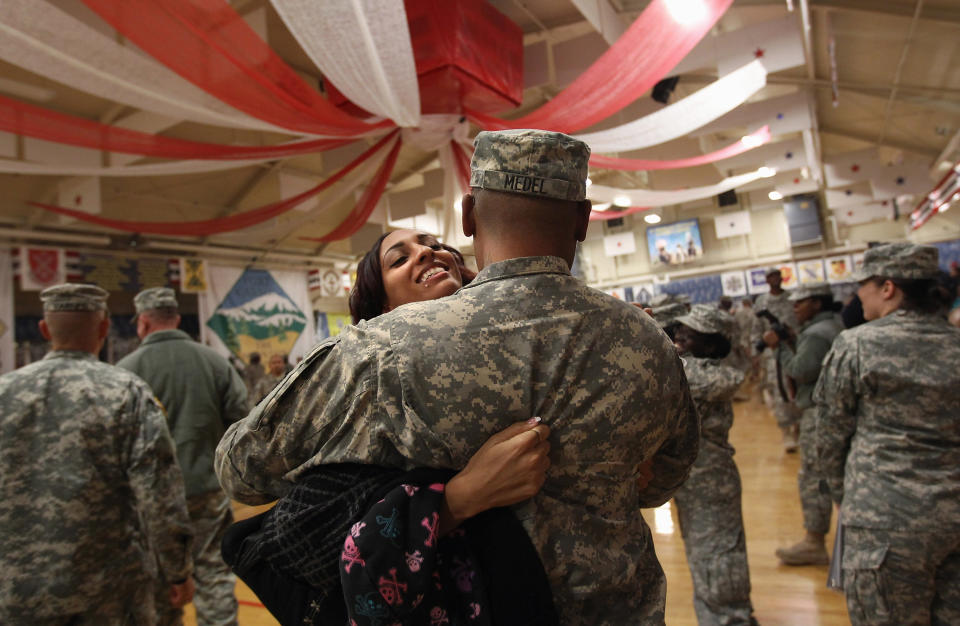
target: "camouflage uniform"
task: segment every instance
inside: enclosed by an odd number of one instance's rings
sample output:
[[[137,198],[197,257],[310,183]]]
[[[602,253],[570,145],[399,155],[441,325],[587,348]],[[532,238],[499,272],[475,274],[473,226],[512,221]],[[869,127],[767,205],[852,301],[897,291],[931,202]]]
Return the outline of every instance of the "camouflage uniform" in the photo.
[[[686,376],[701,422],[700,451],[689,478],[675,494],[677,512],[694,589],[694,605],[699,625],[755,624],[750,596],[750,581],[741,508],[741,479],[733,458],[734,450],[727,439],[733,422],[732,400],[745,375],[742,371],[721,360],[694,357],[686,353],[683,357]],[[731,334],[732,319],[724,311],[704,305],[694,305],[690,314],[676,320],[699,332]]]
[[[222,625],[236,624],[235,577],[220,555],[220,545],[223,535],[233,520],[230,502],[220,487],[213,469],[214,451],[227,425],[247,414],[247,393],[241,378],[228,361],[208,347],[198,344],[181,330],[159,330],[148,335],[137,350],[120,361],[117,365],[137,374],[149,384],[167,410],[169,427],[177,447],[177,456],[184,473],[188,509],[195,536],[193,552],[196,588],[194,603],[199,624]],[[175,308],[177,304],[172,289],[152,288],[137,294],[135,301],[137,313],[159,308]],[[161,624],[179,624],[182,619],[182,610],[173,608],[165,597],[157,596],[156,601]]]
[[[843,329],[842,324],[833,311],[821,311],[799,329],[795,349],[783,344],[780,354],[783,375],[790,377],[796,384],[795,406],[802,411],[799,432],[799,447],[801,455],[801,465],[797,479],[805,530],[825,535],[829,529],[832,510],[832,505],[829,494],[821,486],[821,479],[815,465],[814,436],[815,432],[816,412],[812,399],[812,393],[821,370],[821,366],[835,338]],[[791,294],[790,299],[795,302],[812,297],[832,294],[828,284],[800,287]]]
[[[778,349],[767,349],[761,354],[761,366],[764,378],[764,394],[769,403],[772,400],[772,411],[779,427],[783,430],[795,427],[799,419],[799,413],[795,406],[782,398],[777,381],[777,357]],[[789,298],[789,292],[785,291],[777,296],[770,293],[763,294],[758,297],[754,305],[754,311],[767,310],[782,323],[796,330],[799,325],[793,312],[793,306]],[[754,337],[754,343],[761,340],[763,332],[771,327],[769,322],[763,321]]]
[[[570,275],[567,262],[557,257],[525,257],[487,264],[470,284],[448,298],[402,305],[389,313],[352,327],[317,347],[246,419],[231,427],[218,448],[217,471],[223,485],[236,500],[259,504],[282,496],[301,473],[320,463],[360,462],[407,468],[423,465],[461,469],[486,439],[512,422],[540,415],[551,428],[551,468],[539,495],[515,507],[543,561],[563,624],[664,623],[665,582],[648,529],[637,508],[662,505],[686,478],[698,449],[699,425],[677,353],[650,317],[635,307],[592,289]],[[486,185],[497,182],[567,193],[563,170],[553,175],[553,184],[505,179],[488,171],[479,178]],[[535,159],[527,171],[580,163],[585,178],[586,154]],[[636,483],[640,464],[652,458],[654,479],[642,493]],[[482,138],[512,133],[481,133],[477,140],[472,181],[478,182],[477,161],[488,149]]]
[[[267,396],[283,379],[283,375],[279,376],[275,376],[269,372],[265,372],[260,378],[255,386],[251,391],[249,399],[251,408]]]
[[[162,410],[146,383],[124,370],[99,362],[93,354],[81,351],[54,350],[42,360],[0,377],[0,497],[3,501],[0,520],[0,623],[29,625],[53,623],[90,624],[154,624],[152,593],[154,585],[168,592],[171,583],[185,580],[191,573],[190,543],[191,533],[184,498],[183,482]],[[93,286],[59,285],[42,292],[45,311],[103,310],[106,292]]]
[[[848,609],[853,624],[960,624],[960,420],[960,332],[939,316],[899,309],[886,316],[840,333],[828,355],[813,396],[817,407],[816,442],[819,468],[835,501],[841,504],[845,543],[842,561]],[[861,277],[928,278],[937,271],[937,249],[909,244],[890,244],[867,250]]]

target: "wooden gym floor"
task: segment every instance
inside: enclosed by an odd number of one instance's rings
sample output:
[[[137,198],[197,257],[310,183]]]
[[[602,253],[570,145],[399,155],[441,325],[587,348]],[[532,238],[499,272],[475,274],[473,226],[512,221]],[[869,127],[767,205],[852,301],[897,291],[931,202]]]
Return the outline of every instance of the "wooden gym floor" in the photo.
[[[750,401],[735,403],[735,419],[730,438],[737,451],[736,458],[743,482],[743,510],[752,586],[752,599],[757,620],[765,626],[821,626],[849,624],[842,594],[825,588],[827,567],[787,567],[780,565],[773,552],[777,547],[789,545],[801,538],[803,531],[796,484],[799,456],[785,454],[782,449],[779,432],[772,417],[755,395]],[[671,626],[696,625],[692,604],[692,585],[675,513],[669,503],[658,509],[642,511],[652,530],[658,555],[668,580],[666,623]],[[242,582],[237,582],[237,596],[240,603],[239,626],[264,626],[278,624]],[[244,518],[265,508],[235,504],[237,519]],[[196,624],[192,605],[187,607],[186,626]],[[828,550],[832,547],[833,533],[827,539]]]

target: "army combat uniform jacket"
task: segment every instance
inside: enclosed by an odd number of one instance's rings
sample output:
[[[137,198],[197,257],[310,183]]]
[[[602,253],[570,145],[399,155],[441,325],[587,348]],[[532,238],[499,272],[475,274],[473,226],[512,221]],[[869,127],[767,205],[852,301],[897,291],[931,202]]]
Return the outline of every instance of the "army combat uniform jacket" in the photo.
[[[817,406],[816,445],[819,469],[835,501],[841,502],[844,525],[868,528],[960,528],[960,332],[941,317],[905,311],[897,312],[840,333],[825,361],[814,395]]]
[[[505,260],[485,267],[471,284],[446,299],[405,305],[388,314],[344,330],[339,337],[322,344],[245,419],[230,428],[218,448],[217,471],[226,490],[237,500],[257,504],[281,497],[299,474],[320,463],[364,462],[404,468],[423,466],[462,468],[486,439],[511,423],[539,415],[551,428],[551,466],[541,493],[517,509],[543,561],[564,624],[614,624],[663,622],[664,579],[639,509],[664,503],[685,479],[698,451],[699,425],[680,362],[666,336],[640,310],[602,294],[570,276],[566,262],[553,256]],[[652,458],[654,479],[643,493],[637,487],[638,466]]]
[[[795,403],[799,409],[805,410],[813,406],[812,393],[821,370],[822,364],[835,338],[844,328],[834,312],[821,311],[799,329],[795,350],[791,350],[787,345],[780,352],[783,373],[796,382],[796,394]]]
[[[99,361],[90,353],[54,350],[42,360],[0,377],[0,566],[0,624],[30,624],[41,618],[69,616],[95,610],[106,624],[103,608],[153,585],[156,572],[147,541],[155,552],[163,584],[186,579],[193,569],[190,554],[191,535],[182,479],[163,412],[146,383],[130,373]],[[135,623],[154,623],[150,612],[135,618]],[[117,624],[130,615],[115,615]]]
[[[214,451],[227,426],[247,414],[247,390],[240,376],[227,360],[208,347],[197,343],[182,330],[161,330],[148,335],[138,349],[118,362],[118,366],[131,371],[146,380],[166,409],[170,431],[176,443],[178,459],[183,472],[188,497],[221,490],[213,469]]]

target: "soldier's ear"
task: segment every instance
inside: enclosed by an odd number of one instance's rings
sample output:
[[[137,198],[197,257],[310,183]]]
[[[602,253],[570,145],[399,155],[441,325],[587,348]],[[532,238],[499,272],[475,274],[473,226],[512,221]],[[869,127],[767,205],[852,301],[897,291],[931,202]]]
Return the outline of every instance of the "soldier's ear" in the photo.
[[[462,216],[462,229],[466,237],[472,237],[476,232],[476,225],[474,212],[475,204],[475,198],[470,192],[463,195],[461,202]]]
[[[41,333],[45,340],[50,341],[51,339],[51,335],[47,324],[45,320],[41,319],[38,323],[38,326]]]

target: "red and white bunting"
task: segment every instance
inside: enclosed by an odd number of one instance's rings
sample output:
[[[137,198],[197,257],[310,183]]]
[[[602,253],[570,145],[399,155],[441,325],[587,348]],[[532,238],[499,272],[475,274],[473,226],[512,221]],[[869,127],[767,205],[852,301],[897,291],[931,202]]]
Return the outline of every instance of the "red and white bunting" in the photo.
[[[929,178],[929,165],[923,162],[914,160],[909,160],[899,164],[884,166],[876,170],[870,182],[874,200],[878,200],[910,194],[926,194],[935,182]]]
[[[693,135],[698,136],[736,128],[746,128],[753,129],[765,125],[769,125],[772,137],[813,128],[810,96],[805,92],[800,91],[789,95],[746,104],[695,131]]]
[[[737,211],[716,216],[714,220],[717,238],[726,238],[734,236],[750,234],[751,230],[750,211]]]
[[[805,64],[804,48],[799,23],[792,15],[782,19],[756,24],[720,35],[717,39],[718,72],[721,76],[744,64],[754,60],[759,60],[767,71],[771,73]]]
[[[840,189],[829,189],[825,190],[825,198],[827,206],[832,209],[836,209],[872,203],[874,199],[870,183],[864,182]]]
[[[825,177],[827,186],[832,188],[842,187],[869,180],[874,177],[876,170],[884,166],[875,147],[836,155],[825,159],[824,166]]]
[[[101,210],[101,189],[99,177],[76,177],[62,180],[57,184],[58,194],[58,205],[67,208],[91,214],[99,214]]]

